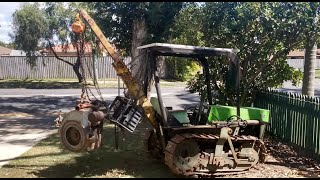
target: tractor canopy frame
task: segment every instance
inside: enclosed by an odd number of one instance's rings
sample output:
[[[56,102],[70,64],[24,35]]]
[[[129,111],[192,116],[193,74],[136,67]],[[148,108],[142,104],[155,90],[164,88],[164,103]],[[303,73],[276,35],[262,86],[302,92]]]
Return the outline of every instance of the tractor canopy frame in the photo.
[[[225,56],[229,57],[230,61],[235,65],[236,69],[236,73],[235,77],[236,81],[235,86],[236,90],[237,104],[236,102],[237,108],[237,116],[240,117],[240,60],[236,54],[238,51],[237,49],[221,48],[213,48],[193,46],[176,44],[160,43],[153,43],[138,47],[138,49],[145,50],[150,54],[152,58],[151,62],[152,72],[154,76],[155,84],[161,112],[165,125],[167,125],[167,116],[164,107],[159,84],[159,77],[157,69],[155,65],[157,57],[160,56],[167,56],[178,57],[193,58],[199,61],[202,66],[204,71],[207,89],[207,94],[209,105],[212,105],[212,98],[210,82],[209,73],[209,68],[208,61],[207,57],[220,56]]]

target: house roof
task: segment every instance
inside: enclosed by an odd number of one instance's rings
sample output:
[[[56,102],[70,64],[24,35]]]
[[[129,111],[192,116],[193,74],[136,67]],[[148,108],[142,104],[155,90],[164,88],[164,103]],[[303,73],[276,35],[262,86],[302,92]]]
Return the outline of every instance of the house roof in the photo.
[[[0,55],[10,55],[10,54],[12,50],[12,49],[1,46],[0,47]]]
[[[304,57],[304,50],[296,50],[289,52],[290,53],[286,56],[291,57]],[[320,49],[317,49],[317,55],[320,55]]]
[[[68,44],[67,46],[59,45],[53,47],[53,50],[57,53],[77,53],[77,50],[74,44]],[[91,43],[88,42],[84,44],[84,52],[87,53],[91,53],[92,51]],[[51,52],[51,49],[49,48],[45,48],[47,49],[43,49],[39,52]],[[104,50],[104,49],[102,45],[103,44],[100,44],[100,48]]]

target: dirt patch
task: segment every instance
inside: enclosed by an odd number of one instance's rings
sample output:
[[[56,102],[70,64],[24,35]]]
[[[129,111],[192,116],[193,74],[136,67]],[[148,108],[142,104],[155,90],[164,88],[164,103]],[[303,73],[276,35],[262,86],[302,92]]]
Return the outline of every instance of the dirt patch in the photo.
[[[320,178],[320,163],[310,158],[298,154],[296,149],[286,143],[280,142],[280,140],[267,135],[264,141],[267,149],[268,156],[265,163],[256,165],[255,167],[246,172],[242,174],[232,175],[228,175],[224,177],[228,178],[235,177],[251,178],[255,177],[256,178],[298,178],[309,177],[316,178],[314,177]]]

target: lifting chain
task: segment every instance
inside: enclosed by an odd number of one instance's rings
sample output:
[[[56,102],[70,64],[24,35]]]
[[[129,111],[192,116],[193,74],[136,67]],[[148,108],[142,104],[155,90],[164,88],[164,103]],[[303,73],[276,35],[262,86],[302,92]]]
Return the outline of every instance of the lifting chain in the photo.
[[[87,98],[90,102],[91,100],[89,95],[93,96],[94,100],[98,100],[98,99],[91,90],[87,81],[87,77],[84,65],[85,64],[89,74],[90,77],[93,81],[93,78],[88,61],[86,61],[85,52],[84,54],[85,50],[84,39],[85,39],[84,34],[86,33],[75,33],[75,37],[76,41],[75,45],[77,50],[77,57],[80,64],[79,65],[81,73],[82,83],[82,87],[81,102],[85,101]],[[94,86],[100,98],[100,100],[104,101],[102,94],[99,87],[98,83],[94,83]],[[82,62],[85,61],[86,63]]]

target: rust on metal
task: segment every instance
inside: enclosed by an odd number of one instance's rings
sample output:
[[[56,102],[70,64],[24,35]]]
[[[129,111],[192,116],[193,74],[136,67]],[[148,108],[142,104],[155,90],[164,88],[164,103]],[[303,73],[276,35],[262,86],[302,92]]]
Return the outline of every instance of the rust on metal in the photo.
[[[75,107],[76,110],[78,110],[86,108],[91,108],[92,106],[92,104],[88,103],[82,103],[84,104],[79,104],[76,106]]]
[[[233,146],[232,141],[230,138],[230,137],[227,138],[232,154],[232,155],[237,165],[238,163],[239,165],[239,160],[238,159],[235,151]]]
[[[170,140],[174,142],[176,143],[180,143],[183,139],[184,141],[185,137],[180,135],[176,135],[175,137]]]
[[[187,133],[185,134],[179,134],[179,135],[184,137],[187,138],[192,138],[193,136],[191,134]]]
[[[192,139],[198,142],[201,142],[198,140],[217,140],[220,138],[217,134],[191,133],[185,133],[183,134],[179,134],[174,136],[169,142],[166,147],[164,155],[165,163],[170,169],[173,173],[188,176],[194,175],[197,176],[211,176],[233,174],[242,173],[246,170],[253,166],[256,162],[251,162],[248,160],[243,159],[241,160],[237,157],[237,153],[233,145],[233,140],[237,140],[242,143],[250,142],[254,143],[257,142],[255,147],[259,148],[257,153],[259,154],[259,162],[264,162],[266,155],[266,151],[263,142],[256,137],[252,136],[247,136],[243,135],[234,137],[235,136],[230,136],[227,138],[230,148],[232,156],[232,159],[227,160],[222,157],[215,157],[214,153],[199,152],[197,163],[193,168],[185,169],[177,168],[174,158],[175,149],[178,145],[181,142],[188,139]],[[218,167],[213,170],[206,169],[205,167],[200,168],[204,162],[213,166]],[[229,168],[234,166],[228,165],[229,161],[233,159],[235,162],[235,168]],[[209,142],[216,143],[216,141],[207,141]],[[173,139],[175,141],[170,141]]]
[[[203,134],[199,134],[199,136],[203,139],[208,139],[208,137],[207,136]]]
[[[173,153],[174,149],[175,149],[177,144],[172,141],[169,141],[167,145],[165,150],[171,153]]]

